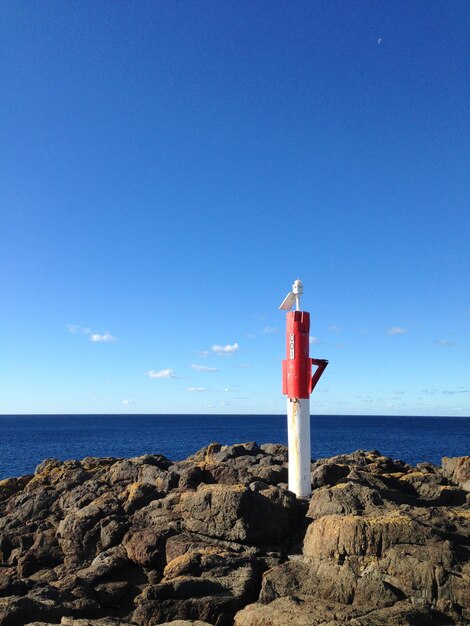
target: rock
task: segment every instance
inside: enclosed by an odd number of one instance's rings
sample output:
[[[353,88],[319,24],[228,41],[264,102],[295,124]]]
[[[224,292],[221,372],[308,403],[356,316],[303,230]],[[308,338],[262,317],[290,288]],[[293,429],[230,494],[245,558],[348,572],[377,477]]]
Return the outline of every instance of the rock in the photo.
[[[219,485],[204,485],[195,493],[186,493],[182,495],[181,506],[184,526],[189,531],[213,537],[250,544],[259,543],[263,545],[279,543],[291,536],[293,524],[298,521],[299,510],[293,493],[273,488],[258,493],[241,486]]]
[[[298,598],[294,596],[288,596],[276,600],[269,605],[251,604],[235,615],[234,626],[291,626],[295,624],[299,626],[371,626],[424,626],[452,624],[439,612],[427,606],[416,606],[407,601],[397,603],[391,607],[373,610],[368,605],[360,608],[354,606],[331,602],[326,603],[310,598]]]
[[[312,462],[313,495],[308,502],[287,491],[287,449],[281,445],[246,443],[227,446],[212,444],[177,464],[160,455],[145,455],[129,459],[87,457],[81,461],[47,460],[38,466],[35,475],[0,481],[0,625],[125,626],[171,623],[175,626],[238,625],[280,626],[298,622],[299,626],[426,626],[470,624],[470,532],[468,458],[443,459],[442,468],[424,462],[415,467],[372,451],[361,451]]]
[[[269,488],[269,485],[263,481],[255,480],[249,484],[249,488],[253,491],[262,491]]]
[[[445,505],[459,505],[464,503],[466,499],[466,494],[464,490],[449,486],[446,478],[441,475],[427,472],[415,471],[402,475],[399,480],[403,483],[410,485],[414,489],[416,497],[430,504]]]
[[[29,550],[22,556],[18,560],[17,570],[21,577],[28,577],[43,567],[51,567],[60,563],[62,559],[62,553],[56,538],[54,528],[50,528],[39,533],[37,533],[33,544]]]
[[[91,619],[77,619],[70,617],[63,617],[61,621],[61,626],[132,626],[131,624],[116,618]]]
[[[162,570],[165,562],[165,542],[170,532],[159,532],[149,528],[145,529],[135,531],[131,536],[126,539],[124,543],[128,558],[141,567]]]
[[[312,488],[315,489],[326,486],[333,486],[337,484],[339,480],[347,476],[351,469],[346,465],[334,463],[325,463],[314,469],[311,474],[311,478]]]
[[[68,514],[58,525],[56,534],[62,551],[66,557],[74,561],[93,557],[99,549],[103,524],[103,520],[111,518],[116,519],[116,516],[122,516],[123,510],[120,502],[113,494],[107,493],[100,496],[87,505],[75,512]],[[105,543],[110,543],[106,539],[105,534]]]
[[[62,611],[50,601],[41,602],[28,597],[20,597],[12,596],[7,598],[0,598],[0,624],[3,626],[20,626],[36,619],[56,622],[60,619]]]
[[[249,473],[259,481],[272,485],[278,485],[287,482],[288,478],[288,474],[287,467],[284,467],[276,465],[272,466],[264,465],[256,465],[249,469]]]
[[[332,487],[315,490],[311,498],[307,514],[307,518],[318,519],[326,515],[345,514],[358,514],[370,512],[385,504],[378,490],[370,487],[352,482],[346,482],[340,483]]]
[[[33,477],[33,475],[28,475],[23,477],[15,478],[8,478],[0,481],[0,502],[5,500],[9,498],[13,495],[23,490]]]
[[[134,513],[135,511],[144,507],[154,500],[160,499],[165,496],[165,492],[159,491],[155,486],[145,483],[136,482],[128,485],[122,495],[124,511],[128,514]]]
[[[335,515],[324,516],[310,524],[305,537],[303,550],[305,555],[320,558],[341,560],[350,555],[381,557],[384,551],[393,546],[400,545],[424,545],[431,537],[432,529],[414,520],[410,515],[400,511],[392,511],[377,516]]]
[[[94,584],[99,581],[112,575],[117,574],[127,565],[129,560],[124,546],[116,546],[100,553],[96,556],[88,567],[77,570],[76,575],[81,579],[90,584]]]
[[[465,456],[461,457],[456,457],[452,458],[444,457],[442,460],[442,470],[445,477],[446,477],[454,483],[460,485],[470,479],[470,456]]]
[[[200,467],[198,466],[191,466],[186,468],[181,472],[179,481],[178,483],[178,487],[183,490],[188,489],[196,489],[200,484],[204,482],[208,482],[208,478],[209,474]],[[213,482],[212,477],[211,477],[209,482]]]

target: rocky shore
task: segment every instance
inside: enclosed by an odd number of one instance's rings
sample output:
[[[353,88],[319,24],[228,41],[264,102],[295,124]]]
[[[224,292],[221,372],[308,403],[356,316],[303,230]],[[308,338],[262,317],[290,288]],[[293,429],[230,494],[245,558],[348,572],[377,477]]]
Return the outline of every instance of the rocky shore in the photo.
[[[126,459],[88,457],[80,461],[45,460],[32,475],[0,481],[0,626],[63,624],[69,626],[150,626],[163,623],[227,626],[316,626],[457,625],[470,624],[470,457],[443,458],[441,468],[425,462],[414,467],[369,450],[312,462],[312,498],[300,501],[287,488],[287,449],[280,445],[247,443],[229,446],[213,444],[177,464],[158,454]]]

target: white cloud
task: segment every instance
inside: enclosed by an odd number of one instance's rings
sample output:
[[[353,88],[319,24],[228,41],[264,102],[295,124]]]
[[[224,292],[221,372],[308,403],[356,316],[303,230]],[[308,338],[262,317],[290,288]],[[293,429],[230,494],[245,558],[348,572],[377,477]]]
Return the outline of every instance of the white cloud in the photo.
[[[79,333],[82,334],[90,334],[91,330],[88,328],[77,325],[67,324],[70,333],[75,334]]]
[[[92,342],[116,342],[117,338],[113,336],[107,331],[103,334],[101,334],[94,332],[89,328],[76,325],[67,324],[70,333],[75,334],[83,334],[89,336],[89,340]]]
[[[320,345],[321,343],[319,339],[317,337],[313,336],[309,336],[309,343],[312,345]]]
[[[152,379],[162,379],[181,378],[175,374],[173,370],[174,369],[165,369],[159,371],[151,370],[145,373],[147,374],[145,375]]]
[[[108,332],[103,333],[105,334],[91,333],[90,336],[90,341],[95,342],[116,342],[117,338],[113,336]]]
[[[251,368],[251,364],[247,363],[243,363],[238,366],[243,369],[247,369]]]
[[[208,391],[208,389],[203,387],[191,387],[186,389],[188,390],[186,391],[191,392],[204,392]]]
[[[329,326],[329,331],[332,332],[340,332],[341,328],[334,324],[333,324]]]
[[[388,329],[387,332],[388,335],[395,335],[407,333],[408,331],[407,329],[397,326],[395,326]]]
[[[434,341],[435,344],[445,347],[454,347],[456,344],[450,340],[446,339],[439,339]]]
[[[213,367],[206,366],[197,364],[191,364],[191,368],[197,371],[206,372],[214,372],[219,371],[217,368]]]
[[[263,334],[274,334],[279,332],[279,329],[276,327],[265,326],[263,330],[262,331]]]
[[[212,347],[212,351],[220,355],[230,355],[237,351],[239,348],[239,346],[237,342],[233,343],[235,344],[228,344],[224,346],[218,345],[213,345]]]
[[[124,399],[123,401],[122,399],[122,404],[126,406],[134,405],[135,403],[134,401],[126,399]]]

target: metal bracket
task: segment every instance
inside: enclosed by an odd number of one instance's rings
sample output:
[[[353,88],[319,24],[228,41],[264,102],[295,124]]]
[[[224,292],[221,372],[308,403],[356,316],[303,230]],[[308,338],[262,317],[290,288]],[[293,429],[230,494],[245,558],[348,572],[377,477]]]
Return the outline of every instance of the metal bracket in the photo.
[[[309,393],[313,393],[312,392],[319,380],[322,375],[328,364],[328,360],[320,359],[313,359],[312,357],[311,361],[312,365],[318,366],[311,379]]]

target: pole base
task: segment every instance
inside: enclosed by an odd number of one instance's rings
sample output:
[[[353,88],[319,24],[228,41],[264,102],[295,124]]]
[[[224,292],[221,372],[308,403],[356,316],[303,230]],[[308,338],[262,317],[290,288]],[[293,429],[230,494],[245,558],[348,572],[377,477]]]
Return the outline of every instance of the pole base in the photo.
[[[311,494],[311,454],[310,431],[310,403],[309,399],[287,398],[288,433],[288,488],[298,497],[309,497]]]

